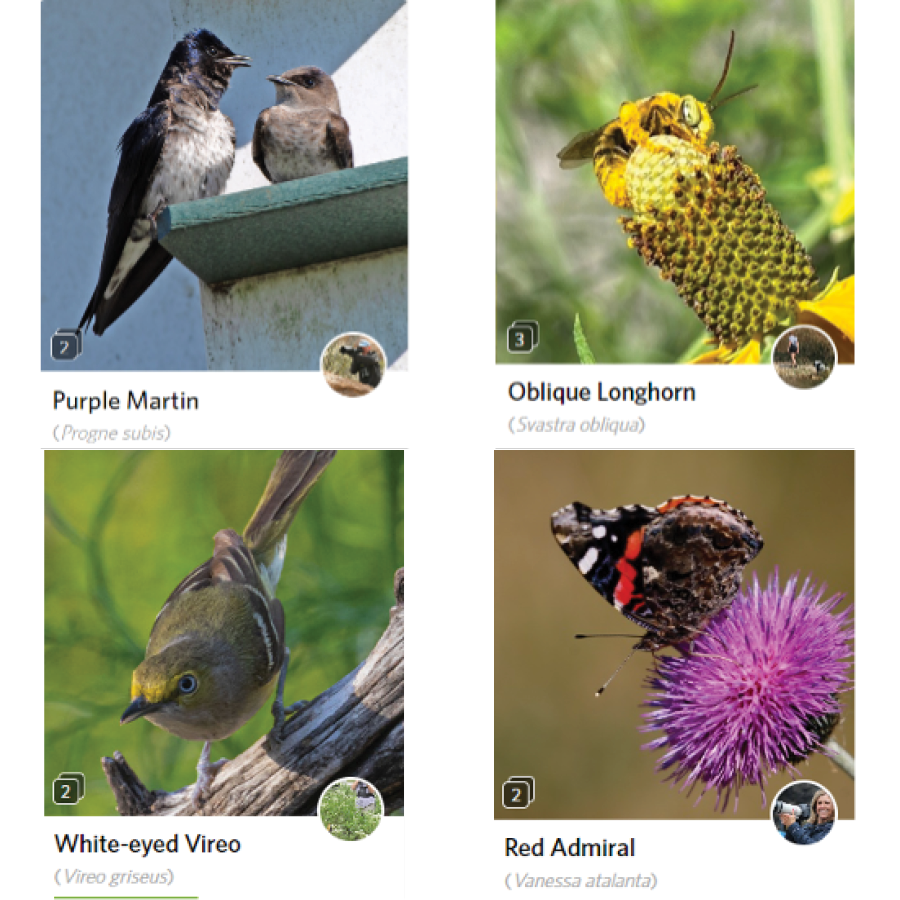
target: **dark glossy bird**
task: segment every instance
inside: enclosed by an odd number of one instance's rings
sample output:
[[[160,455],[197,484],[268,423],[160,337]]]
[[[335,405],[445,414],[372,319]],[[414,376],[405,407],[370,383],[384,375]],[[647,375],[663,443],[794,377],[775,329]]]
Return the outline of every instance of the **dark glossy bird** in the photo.
[[[219,195],[225,186],[234,163],[235,131],[232,121],[218,109],[235,67],[249,67],[250,58],[237,55],[207,29],[195,29],[176,44],[146,108],[131,124],[119,141],[120,159],[109,201],[107,234],[98,282],[78,328],[84,328],[93,320],[93,331],[99,336],[143,294],[173,258],[156,240],[157,217],[167,205]]]
[[[313,65],[291,69],[279,76],[268,76],[276,89],[277,105],[264,110],[258,117],[253,135],[252,154],[254,161],[269,181],[278,183],[353,167],[353,156],[348,123],[342,116],[336,87],[328,74]]]

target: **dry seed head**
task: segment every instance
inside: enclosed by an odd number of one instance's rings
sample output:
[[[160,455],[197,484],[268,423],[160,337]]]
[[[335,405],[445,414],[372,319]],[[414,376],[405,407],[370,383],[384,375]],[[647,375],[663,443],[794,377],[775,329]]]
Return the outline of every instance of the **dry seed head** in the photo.
[[[630,241],[648,265],[658,266],[662,278],[674,282],[679,294],[703,321],[722,346],[739,346],[775,330],[779,324],[796,319],[799,301],[812,299],[819,283],[807,252],[768,202],[758,176],[744,164],[734,147],[700,147],[670,136],[651,137],[652,146],[635,150],[626,169],[626,186],[636,217],[619,219]]]

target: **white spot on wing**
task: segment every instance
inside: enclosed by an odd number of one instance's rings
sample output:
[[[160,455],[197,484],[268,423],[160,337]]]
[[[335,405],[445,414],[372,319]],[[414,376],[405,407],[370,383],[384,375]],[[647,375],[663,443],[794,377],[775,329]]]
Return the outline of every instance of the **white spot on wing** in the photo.
[[[578,562],[578,567],[580,572],[585,575],[590,571],[596,562],[599,556],[599,552],[596,547],[591,547]]]
[[[595,538],[599,539],[603,539],[607,534],[607,529],[605,525],[597,525],[592,529],[592,533]]]

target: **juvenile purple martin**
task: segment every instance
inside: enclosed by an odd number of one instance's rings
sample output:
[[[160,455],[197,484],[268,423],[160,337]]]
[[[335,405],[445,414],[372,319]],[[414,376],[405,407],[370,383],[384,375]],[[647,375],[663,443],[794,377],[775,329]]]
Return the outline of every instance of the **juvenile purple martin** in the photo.
[[[156,219],[167,205],[221,194],[234,164],[235,132],[233,122],[218,109],[235,67],[250,66],[250,57],[236,55],[207,29],[195,29],[176,44],[145,110],[131,123],[119,142],[120,158],[108,205],[108,228],[98,282],[78,328],[82,328],[94,320],[93,331],[99,336],[131,306],[166,268],[172,257],[156,240]]]
[[[252,145],[253,160],[270,182],[278,183],[353,167],[353,156],[348,123],[342,116],[336,87],[328,74],[313,65],[288,70],[280,76],[268,76],[276,89],[277,105],[264,110],[257,118]]]

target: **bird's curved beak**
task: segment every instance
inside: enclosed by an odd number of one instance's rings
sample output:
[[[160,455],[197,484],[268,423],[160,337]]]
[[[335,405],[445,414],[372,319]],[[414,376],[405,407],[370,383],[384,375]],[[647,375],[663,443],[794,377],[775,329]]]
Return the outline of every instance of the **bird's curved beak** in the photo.
[[[156,710],[161,706],[161,704],[149,702],[144,696],[140,695],[133,699],[122,715],[120,721],[121,725],[127,724]]]
[[[219,62],[236,67],[249,67],[252,60],[250,57],[239,55],[234,55],[222,58]]]

